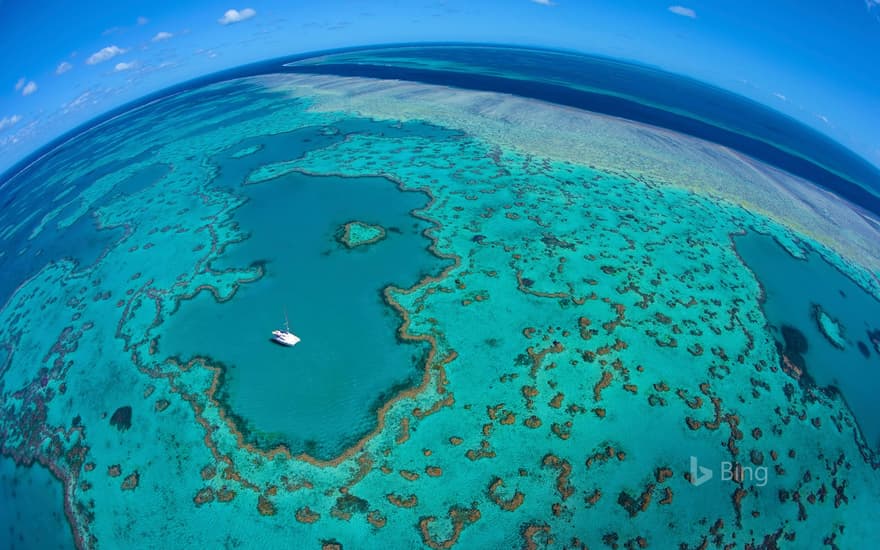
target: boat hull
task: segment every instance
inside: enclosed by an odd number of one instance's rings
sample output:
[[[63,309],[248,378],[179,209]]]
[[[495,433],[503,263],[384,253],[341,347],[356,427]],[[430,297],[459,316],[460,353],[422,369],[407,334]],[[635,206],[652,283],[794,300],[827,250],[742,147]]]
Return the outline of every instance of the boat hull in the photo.
[[[272,340],[277,343],[284,346],[292,347],[299,343],[301,339],[292,333],[283,331],[273,331],[272,336]]]

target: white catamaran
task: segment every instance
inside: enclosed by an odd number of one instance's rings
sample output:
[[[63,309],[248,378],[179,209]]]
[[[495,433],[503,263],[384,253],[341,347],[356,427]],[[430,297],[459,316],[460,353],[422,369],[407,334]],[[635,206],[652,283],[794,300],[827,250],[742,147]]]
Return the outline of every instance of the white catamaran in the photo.
[[[272,333],[272,340],[281,345],[293,347],[302,340],[290,331],[287,315],[285,310],[285,330],[274,330]]]

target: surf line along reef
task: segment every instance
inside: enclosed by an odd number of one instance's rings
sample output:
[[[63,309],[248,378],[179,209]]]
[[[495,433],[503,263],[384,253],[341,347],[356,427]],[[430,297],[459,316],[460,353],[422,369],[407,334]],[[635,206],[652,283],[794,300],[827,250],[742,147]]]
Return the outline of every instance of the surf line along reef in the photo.
[[[149,511],[172,536],[218,545],[258,539],[269,528],[305,544],[359,547],[390,541],[409,546],[621,545],[748,544],[822,539],[861,540],[877,489],[876,460],[842,398],[800,383],[787,374],[762,310],[760,283],[738,256],[729,236],[748,230],[772,235],[795,256],[808,244],[877,296],[871,273],[822,243],[732,201],[722,201],[659,178],[648,178],[591,151],[593,165],[529,152],[534,144],[525,138],[517,147],[461,130],[486,114],[446,105],[430,124],[412,122],[414,106],[404,102],[397,120],[370,115],[371,97],[338,109],[325,77],[279,76],[226,82],[174,96],[121,117],[82,139],[120,144],[113,157],[132,159],[149,149],[151,162],[173,167],[131,195],[111,193],[117,175],[65,206],[92,213],[102,228],[123,228],[122,234],[90,267],[56,260],[20,284],[0,313],[6,359],[3,367],[2,452],[22,464],[43,463],[65,484],[65,512],[81,547],[125,544],[156,535],[141,519]],[[430,344],[420,380],[378,406],[376,428],[328,461],[249,441],[221,400],[226,366],[220,358],[167,356],[165,327],[187,308],[187,300],[206,292],[226,307],[247,289],[270,284],[271,261],[221,265],[224,253],[248,248],[248,228],[235,223],[247,174],[267,166],[274,175],[257,186],[281,186],[297,175],[351,178],[380,177],[405,190],[423,189],[432,198],[413,216],[429,223],[426,244],[450,265],[408,288],[386,286],[383,296],[401,315],[400,337]],[[709,465],[729,462],[771,468],[765,487],[744,481],[701,490],[688,482],[690,455]],[[663,135],[710,173],[722,150],[699,157],[700,142]],[[32,196],[57,196],[61,179],[38,165],[28,178],[48,177]],[[103,414],[131,406],[128,430],[119,430]],[[333,94],[354,93],[363,80],[338,79]],[[320,136],[301,143],[292,131],[320,127]],[[459,92],[463,106],[487,100],[483,93]],[[554,116],[556,107],[533,102],[533,116]],[[49,351],[38,341],[48,332],[59,336]],[[171,124],[162,113],[194,110]],[[362,250],[365,254],[391,243],[395,234]],[[184,139],[167,139],[182,126],[190,130]],[[59,215],[41,205],[46,224]],[[221,534],[211,527],[216,519],[229,527]],[[52,304],[50,317],[33,304]],[[143,139],[121,140],[134,131]]]

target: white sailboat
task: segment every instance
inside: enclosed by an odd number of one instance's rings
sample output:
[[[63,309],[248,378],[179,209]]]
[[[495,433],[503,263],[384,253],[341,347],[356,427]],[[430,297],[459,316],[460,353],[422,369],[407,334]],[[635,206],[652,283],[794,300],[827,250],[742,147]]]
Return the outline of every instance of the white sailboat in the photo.
[[[292,347],[301,341],[301,339],[290,331],[287,315],[285,310],[285,330],[274,330],[272,333],[272,340],[281,345]]]

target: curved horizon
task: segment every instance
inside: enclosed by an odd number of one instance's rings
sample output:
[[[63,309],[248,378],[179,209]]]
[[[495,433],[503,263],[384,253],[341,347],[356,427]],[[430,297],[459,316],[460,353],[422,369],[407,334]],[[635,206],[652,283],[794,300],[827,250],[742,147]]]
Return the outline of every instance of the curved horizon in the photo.
[[[704,81],[637,61],[565,49],[485,42],[406,42],[362,45],[298,53],[268,59],[202,75],[142,96],[96,116],[51,140],[0,173],[0,189],[37,160],[49,154],[58,147],[126,112],[195,87],[261,74],[296,72],[387,78],[486,91],[506,90],[517,95],[644,123],[728,147],[769,165],[813,182],[877,216],[880,215],[880,170],[867,159],[830,136],[768,105]],[[414,68],[388,62],[370,65],[368,59],[345,65],[346,55],[368,55],[375,52],[426,50],[449,52],[462,48],[468,50],[503,50],[522,54],[565,55],[584,63],[612,63],[631,71],[651,71],[651,77],[672,79],[687,86],[699,87],[721,98],[727,95],[735,106],[755,109],[775,117],[770,122],[787,125],[818,143],[824,150],[810,152],[772,141],[771,136],[762,136],[726,126],[724,121],[707,118],[693,109],[689,112],[663,103],[662,98],[628,95],[623,88],[586,88],[579,83],[545,79],[537,90],[527,74],[500,76],[460,70]],[[836,166],[830,166],[815,153],[843,155]],[[333,57],[343,57],[343,63],[333,63]],[[758,150],[757,145],[767,145],[767,151]],[[858,176],[848,173],[847,168],[854,169]],[[463,75],[470,80],[454,79]]]
[[[880,119],[880,71],[863,52],[880,48],[880,1],[848,0],[829,13],[826,7],[810,3],[771,7],[751,0],[733,6],[571,2],[567,0],[531,0],[470,2],[451,0],[435,5],[372,3],[368,9],[356,10],[333,0],[313,6],[267,0],[232,10],[235,17],[227,18],[229,7],[202,0],[174,7],[152,2],[134,2],[118,5],[90,2],[80,8],[50,0],[36,0],[36,5],[9,5],[0,28],[0,47],[12,53],[0,69],[0,133],[0,174],[65,133],[111,110],[185,81],[256,62],[289,56],[293,52],[325,51],[357,45],[447,41],[534,46],[630,61],[705,82],[761,103],[829,136],[876,166],[880,166],[880,141],[871,121]]]
[[[0,492],[10,504],[0,510],[0,540],[32,548],[164,547],[179,539],[209,547],[317,545],[324,550],[351,548],[678,547],[787,545],[816,539],[849,549],[871,542],[880,490],[880,138],[880,67],[862,52],[880,49],[880,0],[849,0],[831,10],[819,3],[714,5],[562,0],[437,0],[433,3],[280,2],[220,6],[208,0],[183,3],[34,0],[8,7],[0,24],[0,49],[11,52],[0,71],[0,183]]]

